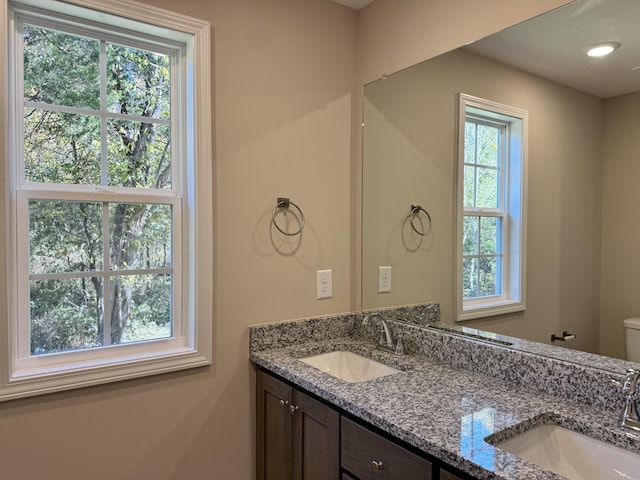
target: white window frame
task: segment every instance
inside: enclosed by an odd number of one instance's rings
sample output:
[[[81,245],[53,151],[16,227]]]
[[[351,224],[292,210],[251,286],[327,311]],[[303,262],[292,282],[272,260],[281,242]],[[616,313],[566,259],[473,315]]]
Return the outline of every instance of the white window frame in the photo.
[[[5,232],[0,238],[0,248],[6,253],[0,260],[0,401],[63,390],[209,365],[212,360],[212,294],[213,250],[210,69],[210,25],[206,22],[128,0],[0,0],[0,29],[10,48],[0,52],[0,85],[4,94],[0,100],[5,128],[0,129],[0,141],[4,146],[3,167],[0,171],[0,192],[5,208],[0,210],[0,220]],[[181,50],[177,76],[179,96],[172,98],[172,146],[178,159],[172,177],[178,187],[172,191],[157,191],[152,202],[174,204],[176,222],[183,227],[174,244],[174,287],[179,293],[173,316],[173,334],[171,338],[30,357],[28,345],[28,319],[18,317],[19,302],[23,301],[25,266],[17,263],[26,256],[25,233],[16,230],[17,215],[26,215],[24,198],[51,197],[57,186],[51,185],[48,193],[40,192],[37,185],[19,184],[21,140],[20,121],[12,121],[22,117],[24,99],[18,95],[22,72],[16,71],[15,20],[20,14],[52,16],[68,22],[82,17],[84,28],[99,23],[109,25],[116,33],[150,42],[156,37],[178,45]],[[74,186],[75,199],[110,202],[146,202],[129,189],[86,187]],[[145,23],[144,33],[134,26]]]
[[[528,121],[528,111],[462,93],[459,93],[458,126],[456,254],[455,275],[455,289],[456,321],[463,321],[522,311],[526,309],[526,224]],[[465,122],[468,114],[505,127],[505,155],[504,164],[501,169],[501,205],[495,209],[482,209],[464,208],[464,142]],[[463,219],[465,215],[497,216],[502,218],[502,232],[501,239],[502,247],[501,294],[470,299],[463,299]]]

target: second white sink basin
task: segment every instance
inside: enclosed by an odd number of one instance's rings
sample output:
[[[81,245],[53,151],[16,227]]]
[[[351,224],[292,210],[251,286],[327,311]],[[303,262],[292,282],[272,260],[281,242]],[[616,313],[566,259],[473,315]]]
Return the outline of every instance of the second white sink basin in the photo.
[[[553,424],[543,424],[495,445],[496,447],[572,480],[640,480],[640,455]]]
[[[350,383],[360,382],[401,372],[399,370],[349,351],[336,351],[312,356],[300,359],[305,363],[340,379]]]

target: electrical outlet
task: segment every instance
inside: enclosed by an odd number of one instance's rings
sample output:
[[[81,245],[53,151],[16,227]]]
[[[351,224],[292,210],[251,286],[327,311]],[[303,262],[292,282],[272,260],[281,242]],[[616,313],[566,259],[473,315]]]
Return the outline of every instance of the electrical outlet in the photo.
[[[378,271],[378,293],[384,293],[391,292],[391,266],[379,266]]]
[[[332,270],[330,269],[328,270],[317,270],[317,299],[332,298]]]

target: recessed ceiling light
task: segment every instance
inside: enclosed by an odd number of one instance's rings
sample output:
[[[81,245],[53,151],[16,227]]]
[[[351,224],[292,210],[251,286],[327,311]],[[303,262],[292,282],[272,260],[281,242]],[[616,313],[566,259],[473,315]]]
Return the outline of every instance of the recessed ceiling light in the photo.
[[[600,57],[608,55],[614,51],[622,45],[618,42],[604,42],[606,43],[601,43],[594,46],[588,50],[587,55],[591,57]]]

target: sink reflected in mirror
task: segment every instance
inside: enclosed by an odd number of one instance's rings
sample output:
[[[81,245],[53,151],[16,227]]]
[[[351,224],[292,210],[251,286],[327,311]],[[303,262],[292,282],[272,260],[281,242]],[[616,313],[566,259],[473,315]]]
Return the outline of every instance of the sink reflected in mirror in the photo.
[[[401,372],[402,371],[394,368],[368,358],[349,351],[335,351],[299,359],[309,365],[344,381],[352,383],[361,382]]]
[[[506,440],[495,444],[495,447],[563,476],[571,480],[640,480],[640,454],[600,441],[554,424],[542,424]]]

